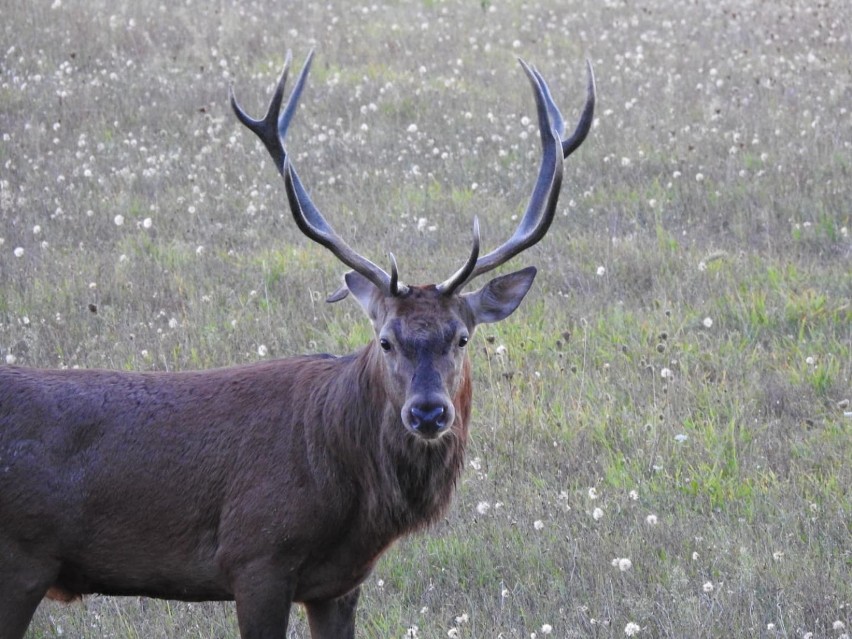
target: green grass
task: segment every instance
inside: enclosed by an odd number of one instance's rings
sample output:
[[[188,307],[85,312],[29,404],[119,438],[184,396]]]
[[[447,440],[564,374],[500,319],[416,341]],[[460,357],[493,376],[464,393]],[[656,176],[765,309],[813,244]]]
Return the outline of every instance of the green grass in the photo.
[[[230,113],[226,94],[231,81],[249,113],[259,114],[289,46],[298,67],[311,46],[317,49],[315,65],[287,146],[316,202],[351,245],[382,265],[394,250],[406,282],[441,281],[457,268],[468,252],[472,216],[479,215],[485,251],[510,236],[538,169],[537,134],[521,121],[535,111],[517,54],[539,66],[570,123],[583,101],[585,55],[595,64],[599,94],[596,127],[566,166],[559,212],[545,240],[512,263],[540,267],[534,289],[512,319],[480,328],[472,344],[475,382],[474,420],[467,466],[448,518],[390,550],[364,588],[358,623],[360,637],[529,637],[549,624],[555,637],[620,637],[631,622],[647,637],[841,637],[852,628],[852,418],[852,273],[849,88],[851,9],[844,3],[722,7],[664,2],[559,4],[455,0],[354,6],[337,0],[296,9],[263,0],[235,4],[63,3],[35,10],[20,2],[3,8],[0,84],[0,357],[30,366],[85,366],[132,370],[205,368],[303,352],[351,352],[373,337],[371,327],[353,301],[324,304],[346,267],[299,235],[287,209],[286,194],[263,151]],[[94,596],[69,607],[45,601],[27,637],[237,637],[233,606]],[[304,613],[293,612],[290,637],[308,637]],[[628,571],[612,563],[630,558]]]

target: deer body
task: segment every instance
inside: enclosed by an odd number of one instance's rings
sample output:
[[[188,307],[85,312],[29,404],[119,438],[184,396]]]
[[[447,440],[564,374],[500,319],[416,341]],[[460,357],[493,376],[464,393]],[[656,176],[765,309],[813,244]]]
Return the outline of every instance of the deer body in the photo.
[[[51,556],[38,585],[70,596],[95,592],[192,600],[234,599],[231,577],[243,562],[273,555],[294,577],[294,601],[335,598],[352,590],[368,575],[379,554],[397,537],[438,517],[445,508],[461,466],[471,388],[466,379],[455,400],[459,406],[453,436],[427,447],[406,435],[398,414],[381,394],[381,384],[375,381],[375,347],[369,346],[354,355],[341,358],[302,357],[210,371],[175,373],[122,373],[94,370],[52,371],[0,366],[0,510],[5,536],[16,534],[27,542],[20,552]]]
[[[370,319],[376,337],[349,356],[302,356],[205,371],[128,373],[99,370],[49,370],[0,366],[0,639],[21,639],[39,602],[46,596],[67,601],[88,593],[147,596],[185,600],[234,600],[242,639],[284,639],[292,601],[304,603],[313,639],[352,639],[359,587],[383,552],[399,537],[432,523],[445,512],[463,464],[471,407],[471,367],[465,347],[479,324],[500,321],[517,309],[537,274],[533,266],[492,279],[476,292],[459,292],[472,278],[493,269],[541,239],[552,221],[561,182],[562,162],[584,139],[590,127],[594,103],[593,76],[580,125],[570,138],[562,140],[563,120],[539,72],[523,65],[536,96],[543,152],[542,164],[528,209],[510,240],[479,258],[479,226],[475,220],[471,256],[455,274],[439,285],[407,286],[399,281],[394,259],[390,274],[352,250],[335,232],[314,205],[290,163],[282,143],[310,68],[310,56],[282,110],[289,57],[266,117],[254,121],[231,99],[238,118],[263,140],[284,180],[291,210],[299,229],[352,268],[330,302],[352,295]]]

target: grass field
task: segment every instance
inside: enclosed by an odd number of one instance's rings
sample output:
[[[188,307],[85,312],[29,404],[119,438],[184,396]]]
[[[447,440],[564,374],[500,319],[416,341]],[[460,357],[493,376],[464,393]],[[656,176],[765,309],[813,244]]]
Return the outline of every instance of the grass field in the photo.
[[[359,637],[849,637],[852,630],[852,113],[852,5],[844,2],[758,2],[399,0],[357,6],[341,0],[312,4],[264,0],[157,3],[150,0],[0,0],[0,358],[28,366],[168,370],[212,367],[307,352],[348,353],[370,338],[370,325],[353,302],[325,305],[343,269],[328,252],[301,237],[289,216],[284,189],[259,143],[235,121],[226,99],[231,82],[249,112],[261,112],[289,47],[298,69],[311,46],[318,56],[289,137],[289,148],[317,203],[352,245],[381,264],[393,249],[407,282],[443,281],[467,256],[471,218],[479,214],[488,251],[509,236],[533,185],[538,157],[533,100],[516,56],[538,65],[571,123],[584,102],[586,56],[596,67],[599,96],[596,125],[584,146],[567,162],[558,216],[545,240],[506,268],[537,264],[541,274],[521,309],[506,322],[481,328],[474,340],[475,407],[467,467],[447,520],[389,550],[364,588],[358,619]],[[29,637],[238,637],[231,604],[191,604],[94,596],[70,607],[46,601],[36,614]],[[293,614],[290,636],[308,637],[303,613]]]

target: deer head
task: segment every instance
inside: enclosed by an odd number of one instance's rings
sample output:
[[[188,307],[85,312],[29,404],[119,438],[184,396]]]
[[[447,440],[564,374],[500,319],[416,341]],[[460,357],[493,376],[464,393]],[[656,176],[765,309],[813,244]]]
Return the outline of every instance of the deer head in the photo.
[[[231,105],[239,120],[263,141],[284,181],[292,215],[299,229],[309,238],[329,249],[340,261],[353,269],[344,275],[344,285],[328,298],[329,303],[339,301],[351,293],[371,320],[376,335],[372,346],[384,378],[387,400],[395,407],[405,428],[426,440],[441,438],[457,421],[458,395],[467,371],[465,348],[478,324],[501,321],[517,308],[532,285],[537,270],[532,266],[491,280],[476,291],[463,293],[463,288],[476,277],[494,269],[541,240],[552,223],[561,187],[563,160],[582,144],[592,125],[595,101],[595,84],[591,65],[587,63],[588,83],[586,103],[575,131],[564,138],[565,122],[542,75],[520,59],[520,63],[532,87],[536,104],[542,150],[541,166],[529,203],[516,231],[505,243],[481,257],[479,223],[474,219],[471,255],[451,277],[437,285],[409,286],[400,281],[395,257],[390,253],[390,273],[352,249],[333,229],[311,200],[284,148],[284,140],[304,86],[314,53],[310,53],[283,110],[283,95],[291,60],[289,53],[265,117],[256,120],[248,116],[231,93]]]

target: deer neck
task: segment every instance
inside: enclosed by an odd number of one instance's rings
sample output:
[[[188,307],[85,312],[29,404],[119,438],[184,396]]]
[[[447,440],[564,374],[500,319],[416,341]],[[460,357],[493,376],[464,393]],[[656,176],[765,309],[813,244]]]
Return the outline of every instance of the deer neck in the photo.
[[[395,536],[427,526],[442,516],[448,508],[455,485],[463,467],[471,405],[470,363],[465,359],[463,379],[455,396],[456,420],[444,436],[432,441],[426,441],[406,429],[399,414],[398,402],[391,401],[382,385],[381,353],[374,343],[357,353],[354,363],[355,376],[346,383],[358,389],[358,395],[368,401],[359,402],[359,420],[348,430],[359,453],[350,461],[352,477],[358,487],[359,501],[369,518]]]

